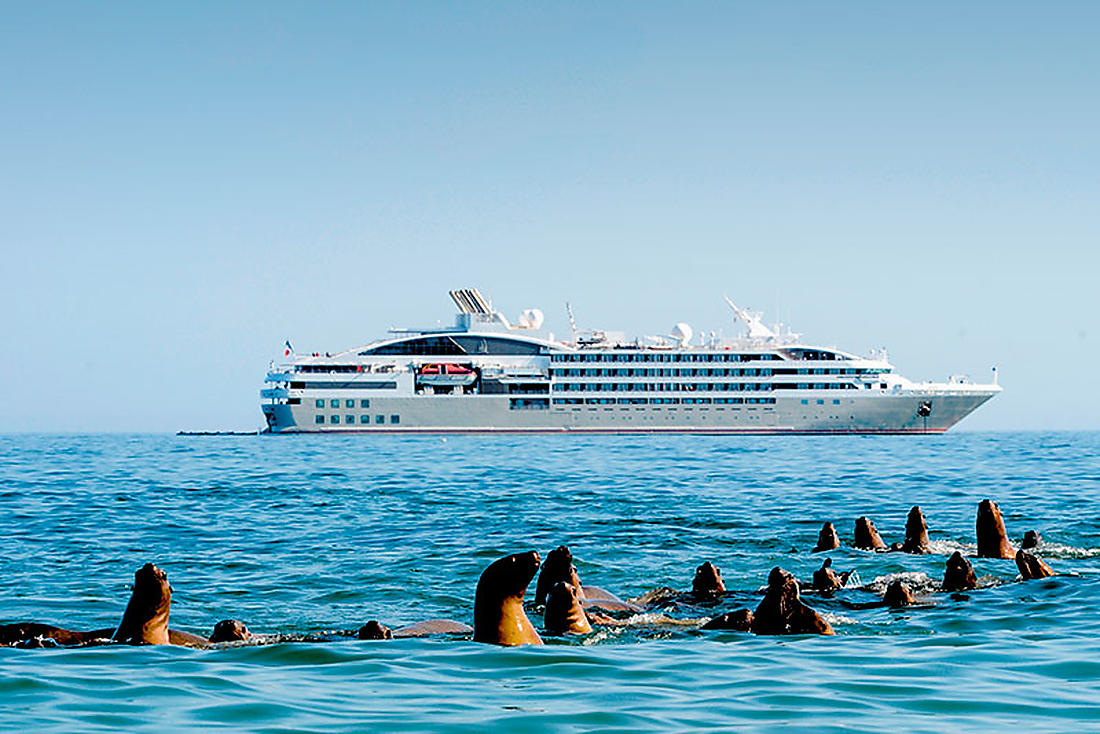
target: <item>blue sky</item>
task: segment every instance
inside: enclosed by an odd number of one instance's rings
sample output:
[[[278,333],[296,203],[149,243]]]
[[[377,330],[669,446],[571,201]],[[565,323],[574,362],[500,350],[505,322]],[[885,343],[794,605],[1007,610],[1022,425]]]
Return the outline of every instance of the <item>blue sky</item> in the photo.
[[[266,3],[217,4],[29,3],[7,8],[0,32],[0,244],[4,261],[0,431],[159,431],[259,427],[258,391],[267,364],[288,337],[299,350],[334,350],[369,341],[393,326],[451,321],[447,288],[477,285],[509,314],[538,305],[552,330],[566,334],[565,300],[584,326],[660,334],[682,319],[700,330],[734,330],[721,294],[791,323],[810,340],[859,352],[886,345],[900,373],[918,380],[964,373],[985,380],[996,363],[1007,391],[961,424],[968,429],[1100,428],[1100,393],[1089,386],[1100,355],[1099,255],[1100,5],[1089,3],[553,3]]]

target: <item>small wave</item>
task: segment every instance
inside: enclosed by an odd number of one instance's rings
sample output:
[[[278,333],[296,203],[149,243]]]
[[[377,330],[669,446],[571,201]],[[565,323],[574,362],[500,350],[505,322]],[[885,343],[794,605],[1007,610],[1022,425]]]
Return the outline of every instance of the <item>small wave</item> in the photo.
[[[1100,557],[1100,548],[1089,548],[1077,547],[1063,544],[1042,542],[1036,549],[1043,558],[1071,558],[1075,559]]]
[[[939,582],[923,572],[917,571],[905,571],[885,575],[877,577],[864,588],[880,595],[885,593],[886,589],[892,582],[899,580],[906,584],[912,593],[917,594],[931,593],[939,589]]]
[[[851,624],[858,624],[858,620],[844,615],[830,612],[820,612],[821,617],[832,626]]]
[[[934,540],[929,543],[930,553],[947,556],[951,555],[956,551],[960,552],[965,556],[974,555],[977,551],[977,545],[969,543],[960,543],[954,540]]]

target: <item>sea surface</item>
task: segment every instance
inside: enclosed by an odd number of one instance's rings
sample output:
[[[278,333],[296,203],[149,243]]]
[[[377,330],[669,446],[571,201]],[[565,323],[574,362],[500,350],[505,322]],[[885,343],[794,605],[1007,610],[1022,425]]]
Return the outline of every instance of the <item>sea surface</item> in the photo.
[[[501,648],[454,637],[384,641],[302,642],[203,650],[176,647],[0,648],[0,728],[47,731],[235,729],[257,731],[605,731],[811,728],[815,731],[1100,730],[1100,433],[953,433],[939,437],[463,436],[458,437],[67,435],[0,436],[0,622],[43,621],[78,629],[108,628],[119,621],[137,568],[151,560],[167,570],[173,589],[172,626],[206,635],[220,618],[239,618],[255,632],[296,634],[355,629],[370,618],[394,627],[436,617],[470,622],[477,576],[492,560],[513,552],[571,546],[582,580],[630,598],[660,586],[689,590],[695,565],[712,559],[734,595],[716,607],[673,610],[683,624],[664,624],[654,615],[635,615],[628,624],[579,638],[546,638],[546,647]],[[770,569],[779,565],[807,580],[826,554],[811,554],[821,523],[832,520],[847,544],[857,516],[871,516],[886,541],[901,541],[906,513],[916,503],[926,513],[935,552],[927,557],[842,549],[829,553],[835,569],[856,571],[851,587],[832,599],[804,595],[835,627],[836,637],[767,637],[697,630],[698,619],[756,603]],[[1030,528],[1044,536],[1039,551],[1059,576],[1020,583],[1014,561],[972,559],[983,586],[959,599],[934,591],[950,551],[974,552],[975,505],[985,497],[998,501],[1014,543]],[[900,611],[859,606],[901,573],[930,604]]]

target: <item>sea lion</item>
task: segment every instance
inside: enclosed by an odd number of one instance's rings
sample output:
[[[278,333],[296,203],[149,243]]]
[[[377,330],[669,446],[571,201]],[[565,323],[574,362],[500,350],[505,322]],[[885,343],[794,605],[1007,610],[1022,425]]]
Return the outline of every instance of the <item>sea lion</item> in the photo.
[[[888,607],[898,608],[912,605],[917,603],[917,601],[906,584],[899,579],[895,579],[888,586],[885,592],[883,600]]]
[[[118,627],[112,637],[113,642],[131,644],[169,644],[168,622],[171,600],[171,589],[164,571],[151,563],[147,563],[135,573],[135,581],[131,596]]]
[[[752,627],[753,617],[753,612],[748,609],[738,609],[738,610],[720,615],[711,619],[702,625],[700,629],[707,630],[723,630],[727,629],[745,632],[750,632]]]
[[[828,622],[819,614],[801,601],[798,582],[792,574],[781,568],[775,566],[769,574],[768,585],[764,598],[753,613],[751,632],[760,635],[800,634],[817,634],[830,635],[835,634]]]
[[[826,558],[821,567],[813,573],[812,582],[814,590],[823,593],[830,593],[838,589],[842,588],[850,576],[851,572],[846,572],[839,574],[832,569],[832,558]]]
[[[535,551],[510,555],[495,561],[484,570],[479,579],[475,593],[474,616],[474,641],[510,646],[528,644],[544,644],[525,613],[522,602],[525,591],[539,569],[539,554]]]
[[[548,552],[540,570],[536,587],[534,603],[537,608],[545,604],[547,595],[552,587],[559,582],[569,583],[576,589],[579,597],[584,598],[585,594],[576,571],[571,552],[568,546],[562,545]]]
[[[469,634],[474,630],[469,625],[456,621],[444,619],[430,619],[393,630],[393,638],[421,637],[446,634]]]
[[[881,551],[887,549],[886,545],[879,534],[872,520],[862,515],[856,520],[854,534],[854,548],[865,550]]]
[[[59,646],[97,645],[114,643],[127,644],[169,644],[204,648],[209,643],[206,638],[186,632],[167,628],[171,597],[171,590],[165,571],[148,562],[135,573],[135,581],[131,595],[121,621],[116,627],[86,631],[76,631],[40,623],[19,623],[0,627],[0,644],[14,644],[39,638],[52,640]]]
[[[1028,530],[1025,534],[1022,541],[1021,548],[1025,550],[1037,548],[1042,541],[1041,535],[1035,530]]]
[[[207,640],[212,643],[218,643],[242,641],[249,641],[253,636],[243,622],[235,619],[226,619],[216,623],[211,634]]]
[[[725,593],[726,589],[719,569],[712,562],[708,561],[697,567],[692,584],[692,596],[701,599],[711,599]]]
[[[95,643],[105,644],[109,642],[116,628],[102,629],[84,632],[71,630],[47,624],[30,622],[0,625],[0,645],[14,645],[27,646],[37,640],[53,640],[57,646],[70,646],[87,645]]]
[[[544,628],[547,633],[553,635],[576,634],[585,634],[592,633],[593,629],[586,614],[574,587],[570,584],[563,582],[558,582],[550,590],[547,596],[544,617]]]
[[[962,591],[976,588],[977,583],[975,573],[971,564],[960,552],[956,551],[947,559],[944,578],[941,585],[944,591]]]
[[[977,557],[1010,559],[1014,558],[1014,551],[1008,539],[1003,520],[1003,516],[997,504],[988,498],[979,503],[976,521],[977,549]]]
[[[823,526],[818,537],[817,543],[812,552],[821,552],[835,549],[840,546],[840,540],[835,528],[831,522],[826,522]]]
[[[900,548],[902,552],[914,554],[926,554],[930,552],[930,545],[925,518],[920,506],[913,506],[907,516],[904,541]]]
[[[369,620],[357,631],[357,639],[362,640],[381,640],[392,639],[394,635],[390,628],[383,625],[376,620]]]
[[[1054,573],[1048,565],[1041,559],[1033,554],[1021,549],[1015,554],[1015,560],[1023,581],[1041,578],[1046,578],[1054,575]]]

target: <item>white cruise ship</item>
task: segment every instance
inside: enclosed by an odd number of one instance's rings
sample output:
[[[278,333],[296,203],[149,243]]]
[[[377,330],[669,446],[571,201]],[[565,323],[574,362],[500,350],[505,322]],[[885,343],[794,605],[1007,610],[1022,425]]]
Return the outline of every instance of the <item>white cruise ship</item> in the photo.
[[[805,343],[795,334],[765,327],[759,317],[727,301],[746,333],[740,339],[700,338],[693,343],[690,326],[677,323],[670,335],[629,340],[621,333],[573,330],[571,341],[558,341],[542,331],[542,312],[527,309],[513,325],[474,288],[450,292],[458,311],[453,327],[391,331],[387,338],[338,353],[293,354],[288,343],[285,363],[272,365],[260,396],[268,433],[339,432],[373,433],[464,432],[722,433],[943,433],[1001,390],[997,383],[977,385],[958,375],[945,383],[913,382],[895,373],[885,354],[863,357]]]

